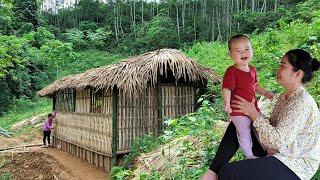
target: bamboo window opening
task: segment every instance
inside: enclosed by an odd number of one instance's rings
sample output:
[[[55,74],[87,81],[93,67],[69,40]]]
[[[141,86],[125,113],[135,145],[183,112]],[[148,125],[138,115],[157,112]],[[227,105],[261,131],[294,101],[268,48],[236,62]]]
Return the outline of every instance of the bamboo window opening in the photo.
[[[92,89],[91,90],[91,98],[90,109],[90,113],[101,113],[102,111],[103,94],[104,94],[102,90],[96,90],[96,91]]]
[[[54,109],[59,110],[57,111],[72,112],[74,111],[74,91],[72,90],[64,90],[66,91],[62,91],[56,95],[55,105]]]

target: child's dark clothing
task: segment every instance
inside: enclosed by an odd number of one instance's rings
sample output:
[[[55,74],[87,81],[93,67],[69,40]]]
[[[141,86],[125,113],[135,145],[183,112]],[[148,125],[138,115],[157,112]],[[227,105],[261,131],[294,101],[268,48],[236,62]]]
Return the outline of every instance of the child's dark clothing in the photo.
[[[50,145],[50,139],[51,131],[47,131],[43,130],[43,137],[44,135],[43,140],[44,145],[46,145],[46,138],[48,142],[48,145]]]

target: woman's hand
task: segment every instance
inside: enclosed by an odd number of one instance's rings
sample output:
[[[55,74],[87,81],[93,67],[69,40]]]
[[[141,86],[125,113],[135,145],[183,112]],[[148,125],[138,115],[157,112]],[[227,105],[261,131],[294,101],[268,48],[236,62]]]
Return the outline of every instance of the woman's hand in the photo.
[[[239,112],[243,113],[248,116],[254,121],[258,118],[260,114],[257,110],[254,103],[255,103],[255,99],[253,98],[254,99],[250,102],[239,96],[235,95],[235,97],[239,100],[232,100],[231,105],[231,107],[235,108],[234,112]]]
[[[272,92],[266,91],[263,96],[264,96],[269,99],[272,100],[273,100],[274,96]]]

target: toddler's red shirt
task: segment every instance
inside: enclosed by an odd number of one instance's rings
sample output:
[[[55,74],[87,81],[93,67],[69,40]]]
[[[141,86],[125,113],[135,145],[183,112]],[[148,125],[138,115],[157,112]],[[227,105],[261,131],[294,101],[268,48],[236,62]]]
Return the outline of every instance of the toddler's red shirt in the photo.
[[[255,67],[249,66],[251,71],[247,72],[243,71],[233,66],[230,66],[226,71],[223,80],[222,88],[227,88],[231,90],[231,98],[230,103],[232,103],[232,100],[236,99],[235,96],[236,95],[240,96],[247,100],[251,102],[254,97],[256,99],[255,95],[256,91],[256,87],[258,83],[258,80]],[[233,112],[229,115],[234,116],[246,116],[242,113],[236,112]],[[257,104],[257,101],[255,101],[255,105],[258,111],[259,111]],[[233,111],[235,109],[231,107]]]

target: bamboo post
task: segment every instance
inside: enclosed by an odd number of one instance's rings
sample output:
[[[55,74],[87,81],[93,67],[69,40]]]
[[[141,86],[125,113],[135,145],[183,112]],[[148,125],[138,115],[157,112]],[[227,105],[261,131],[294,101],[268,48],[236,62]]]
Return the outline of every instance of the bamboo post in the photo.
[[[112,117],[112,134],[113,132],[112,139],[112,165],[116,165],[117,157],[116,159],[117,154],[118,136],[118,123],[117,119],[118,115],[118,96],[119,92],[118,89],[114,88],[113,90],[112,97],[113,110]]]
[[[73,112],[76,112],[76,90],[73,90]]]
[[[52,98],[53,98],[53,110],[56,110],[56,94],[54,94]]]
[[[197,85],[195,86],[193,86],[194,94],[194,100],[193,107],[194,105],[193,111],[196,111],[198,100],[199,96],[198,98],[196,91],[198,87]]]
[[[92,90],[91,87],[89,92],[90,94],[90,99],[89,112],[92,113],[93,109],[92,105],[93,107],[93,99]]]
[[[157,111],[159,124],[158,131],[158,135],[162,133],[163,129],[162,114],[162,97],[160,77],[159,72],[158,73],[157,78],[157,82],[156,86],[157,90]]]

